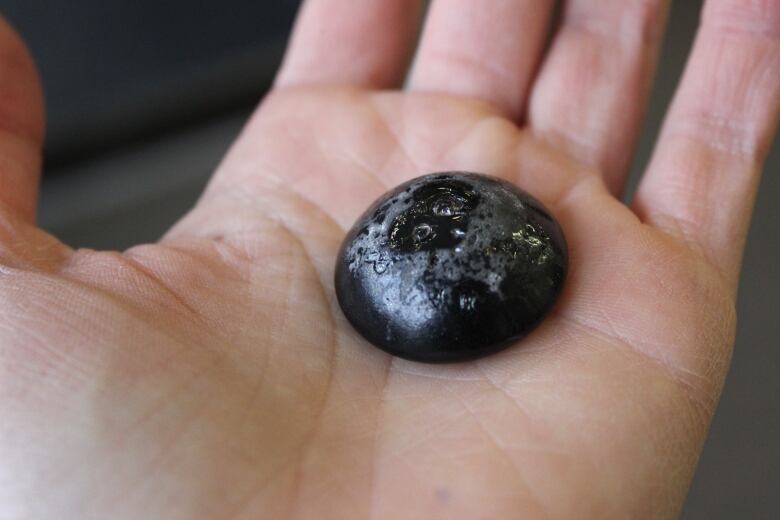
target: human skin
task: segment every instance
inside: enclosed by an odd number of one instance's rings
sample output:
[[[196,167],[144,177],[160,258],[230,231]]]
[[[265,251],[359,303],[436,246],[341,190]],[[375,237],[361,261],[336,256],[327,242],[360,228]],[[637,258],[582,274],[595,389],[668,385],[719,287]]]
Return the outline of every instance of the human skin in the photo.
[[[406,87],[400,91],[421,9],[413,0],[309,0],[303,9],[277,81],[225,158],[199,202],[159,241],[120,252],[73,250],[34,225],[43,123],[37,75],[23,45],[7,25],[0,25],[0,517],[9,519],[504,518],[672,518],[680,511],[728,368],[735,327],[735,298],[742,251],[763,162],[780,114],[780,3],[770,0],[708,0],[687,68],[632,205],[619,200],[644,109],[667,9],[664,0],[569,0],[549,50],[541,52],[552,1],[434,0]],[[431,366],[395,359],[369,345],[352,330],[338,308],[333,289],[334,260],[345,231],[369,203],[389,188],[422,173],[447,170],[479,171],[507,179],[542,201],[558,218],[570,247],[570,276],[556,309],[530,336],[499,354],[470,363]]]

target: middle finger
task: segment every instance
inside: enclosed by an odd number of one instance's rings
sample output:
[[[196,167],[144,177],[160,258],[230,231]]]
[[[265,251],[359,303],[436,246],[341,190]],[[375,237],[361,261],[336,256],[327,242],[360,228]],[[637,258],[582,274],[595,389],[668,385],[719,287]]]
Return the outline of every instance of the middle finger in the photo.
[[[482,2],[471,0],[434,0],[428,15],[410,84],[412,89],[447,93],[478,98],[497,106],[509,116],[515,118],[519,117],[525,104],[529,84],[541,53],[553,4],[553,0],[493,0]]]

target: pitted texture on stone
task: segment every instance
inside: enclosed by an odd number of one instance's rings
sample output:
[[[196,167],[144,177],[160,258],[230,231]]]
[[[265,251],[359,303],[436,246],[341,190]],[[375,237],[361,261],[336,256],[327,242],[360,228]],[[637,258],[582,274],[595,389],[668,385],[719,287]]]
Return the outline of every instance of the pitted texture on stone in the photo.
[[[358,220],[343,243],[336,266],[336,287],[338,299],[349,321],[369,341],[392,354],[409,359],[430,362],[449,362],[476,358],[499,350],[531,331],[551,309],[561,290],[567,267],[567,249],[561,230],[547,210],[536,200],[512,185],[495,178],[470,173],[450,172],[420,177],[398,187],[376,201]]]

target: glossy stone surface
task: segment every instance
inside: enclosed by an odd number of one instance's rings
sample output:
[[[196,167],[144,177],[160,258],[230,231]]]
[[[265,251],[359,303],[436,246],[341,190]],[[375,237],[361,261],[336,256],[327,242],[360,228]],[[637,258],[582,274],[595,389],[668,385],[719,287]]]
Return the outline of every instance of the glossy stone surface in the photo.
[[[560,226],[540,203],[515,186],[496,178],[470,173],[448,172],[423,176],[402,185],[384,195],[361,216],[347,235],[337,258],[335,278],[337,297],[345,315],[359,333],[376,346],[396,356],[423,362],[452,362],[478,358],[503,349],[532,330],[552,308],[562,288],[567,270],[567,248]]]

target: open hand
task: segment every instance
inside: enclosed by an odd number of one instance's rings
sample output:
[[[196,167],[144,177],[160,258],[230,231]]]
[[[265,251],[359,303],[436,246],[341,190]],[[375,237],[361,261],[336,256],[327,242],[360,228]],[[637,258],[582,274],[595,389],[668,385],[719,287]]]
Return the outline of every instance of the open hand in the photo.
[[[77,519],[438,518],[666,518],[679,511],[720,392],[734,337],[734,303],[741,255],[762,164],[780,114],[780,3],[767,1],[709,0],[688,67],[631,208],[620,201],[659,48],[667,1],[569,0],[551,46],[542,57],[551,0],[434,0],[407,87],[400,90],[420,13],[418,1],[308,0],[276,83],[223,162],[197,206],[159,241],[120,252],[73,250],[34,226],[42,124],[39,89],[24,48],[6,25],[0,29],[0,517]],[[570,275],[556,311],[523,342],[487,359],[457,365],[429,366],[392,358],[367,344],[346,322],[335,300],[332,280],[335,254],[345,231],[374,198],[410,177],[441,170],[471,170],[504,177],[540,199],[558,217],[570,245]]]

